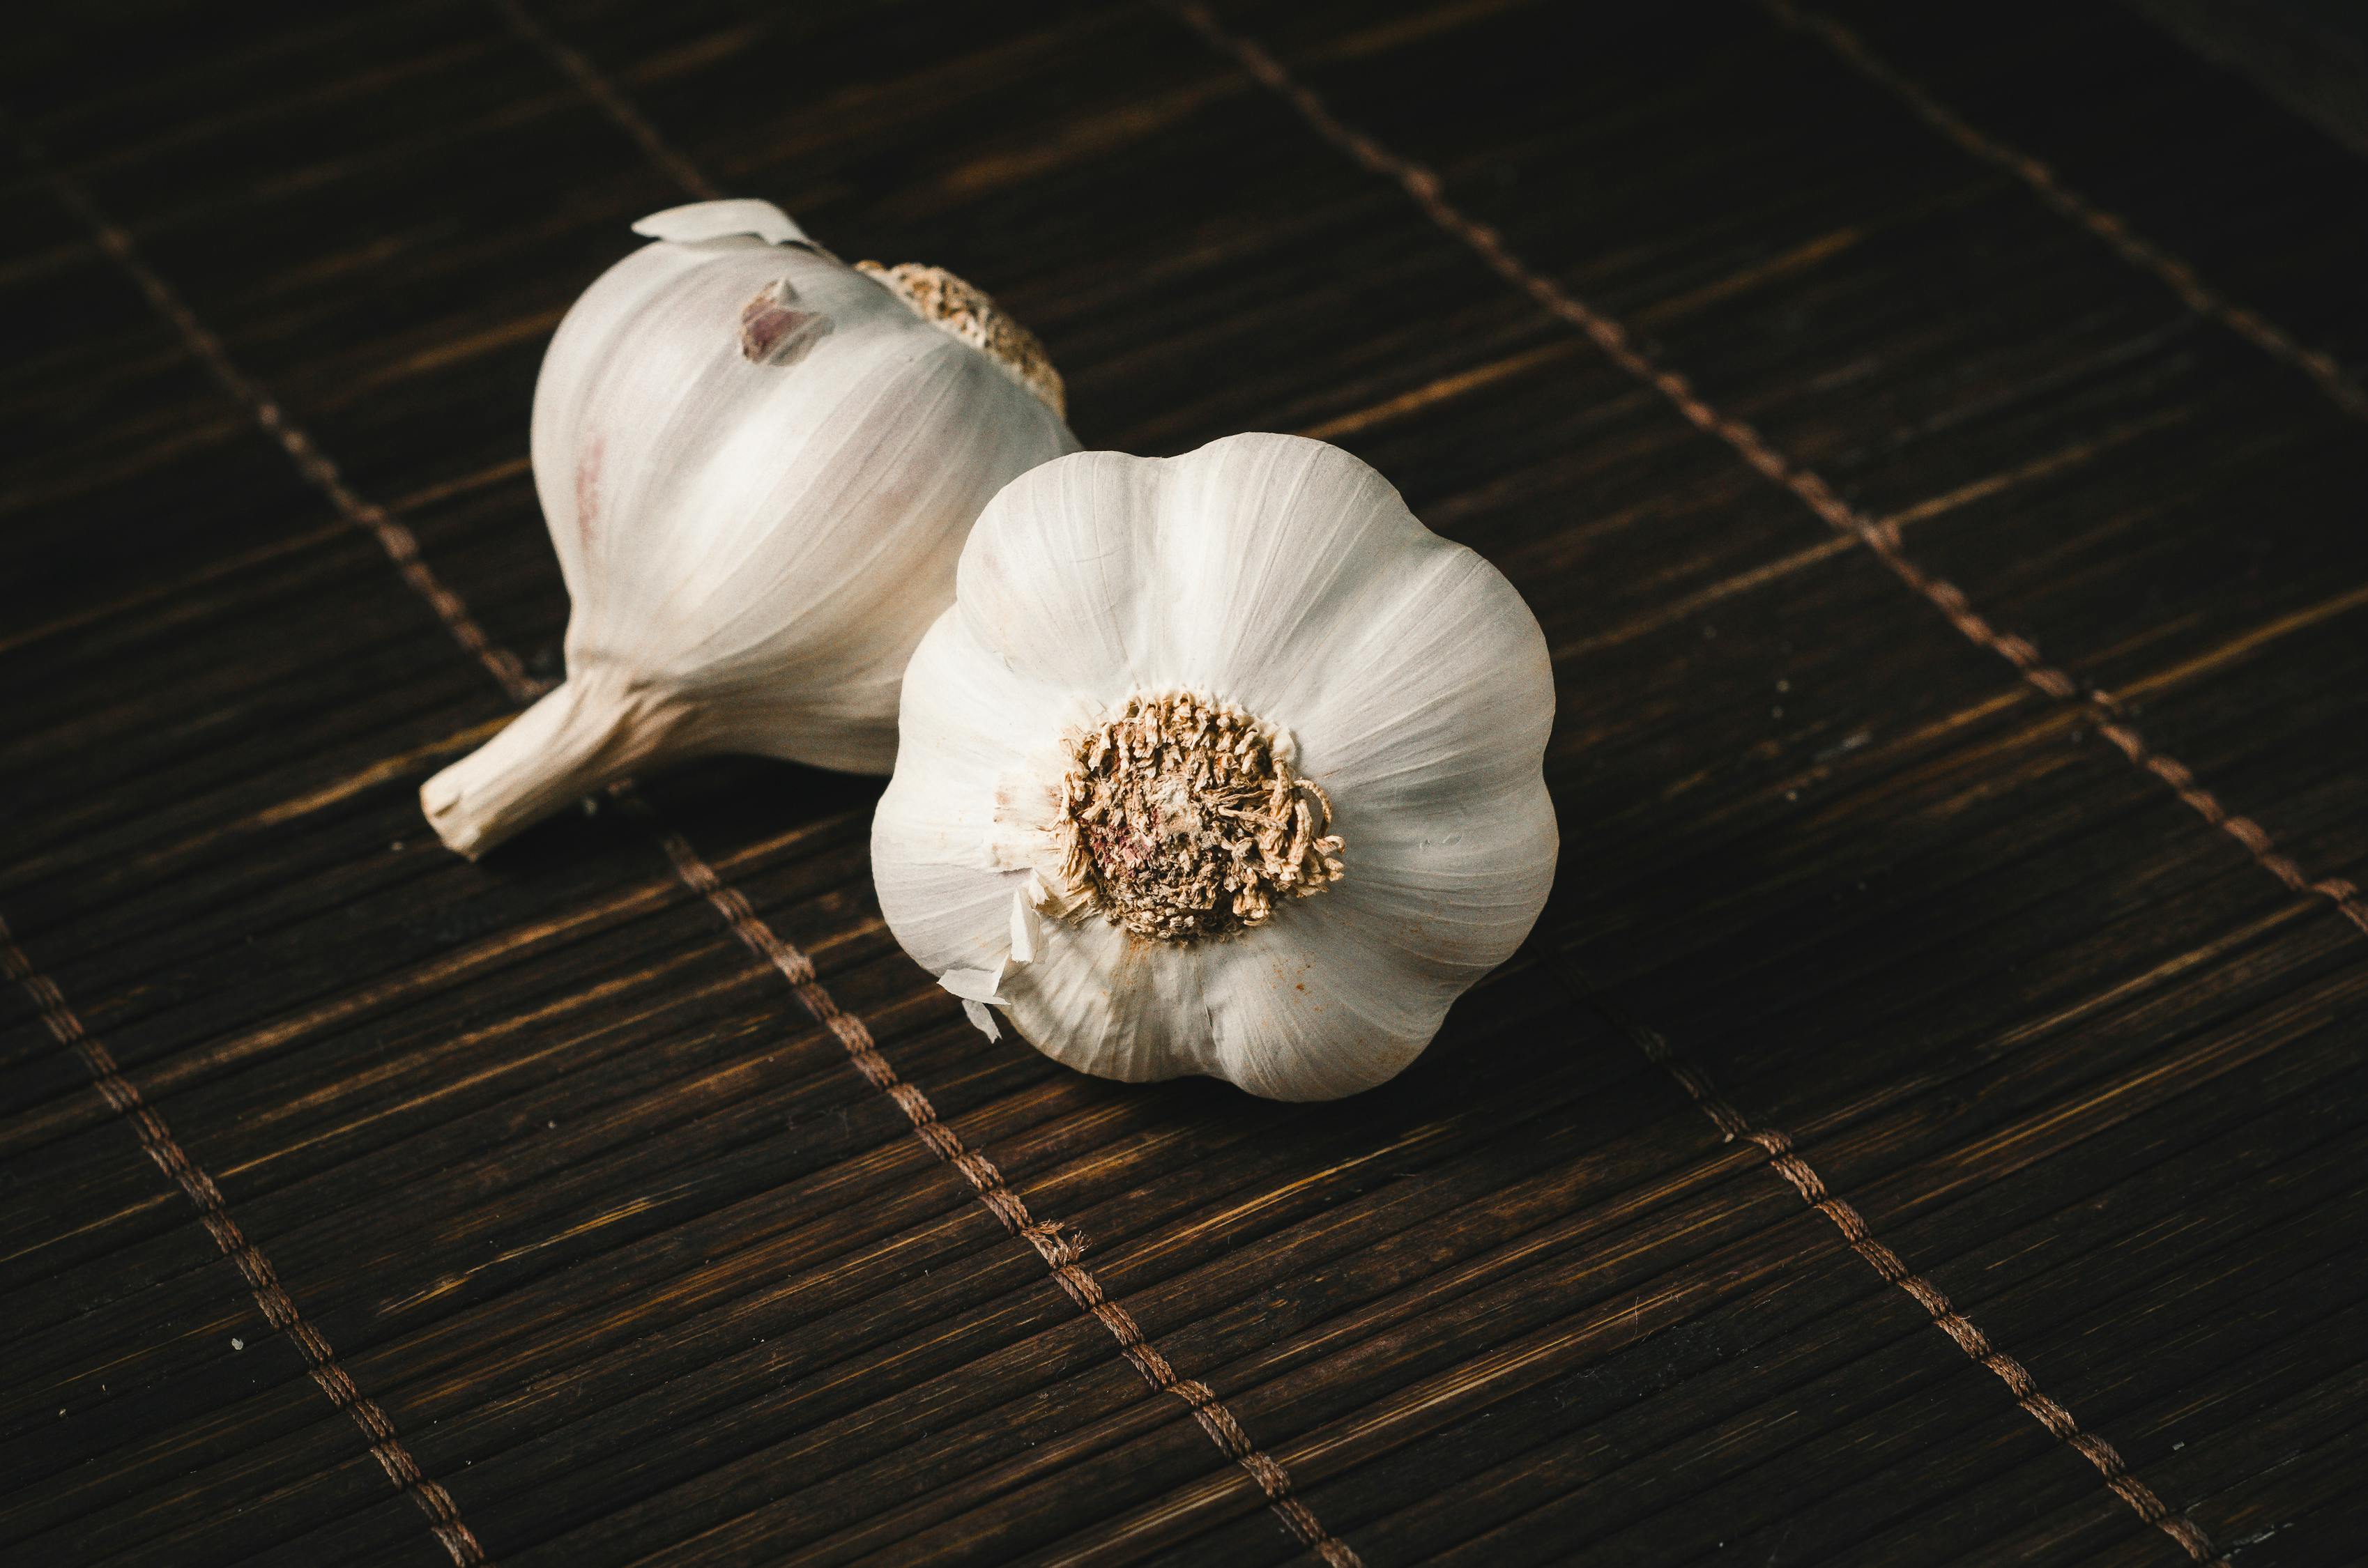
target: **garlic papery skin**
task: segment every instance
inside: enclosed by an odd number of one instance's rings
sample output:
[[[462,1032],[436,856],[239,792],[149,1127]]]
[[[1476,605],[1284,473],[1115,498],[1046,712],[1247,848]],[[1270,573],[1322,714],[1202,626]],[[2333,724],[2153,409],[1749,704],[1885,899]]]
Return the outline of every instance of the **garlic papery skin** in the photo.
[[[1543,908],[1559,840],[1542,767],[1554,701],[1546,641],[1519,593],[1486,561],[1426,529],[1378,472],[1339,449],[1297,437],[1247,434],[1169,460],[1085,452],[1031,470],[990,503],[963,551],[954,602],[923,639],[905,676],[898,762],[874,819],[876,889],[890,929],[992,1035],[1004,1018],[1045,1054],[1080,1070],[1132,1082],[1210,1074],[1265,1096],[1304,1101],[1345,1096],[1391,1078],[1421,1052],[1463,990],[1517,949]]]
[[[934,268],[858,269],[814,246],[785,214],[761,201],[728,200],[677,208],[634,225],[655,241],[611,267],[567,312],[546,355],[535,392],[530,440],[534,482],[573,606],[564,644],[567,680],[490,744],[426,782],[422,808],[446,845],[473,858],[547,813],[629,774],[704,753],[747,752],[853,772],[886,773],[894,756],[899,686],[912,647],[952,598],[956,562],[973,520],[1008,481],[1078,446],[1063,418],[1061,385],[1035,342],[975,290]]]

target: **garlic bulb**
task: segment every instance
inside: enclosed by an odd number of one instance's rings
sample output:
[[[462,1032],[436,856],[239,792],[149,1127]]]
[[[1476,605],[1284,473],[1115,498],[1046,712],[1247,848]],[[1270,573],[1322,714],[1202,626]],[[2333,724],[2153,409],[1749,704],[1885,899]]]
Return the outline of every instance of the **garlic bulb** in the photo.
[[[655,240],[598,278],[560,324],[535,389],[530,448],[536,485],[573,607],[565,641],[567,680],[482,749],[427,781],[422,806],[446,845],[472,858],[542,816],[638,768],[701,753],[745,751],[852,771],[886,772],[894,753],[896,695],[909,652],[952,596],[955,563],[972,521],[1008,480],[1078,445],[1063,420],[1062,385],[1035,342],[976,290],[934,267],[848,266],[810,243],[783,213],[761,201],[728,200],[670,209],[634,225]]]
[[[1559,842],[1542,766],[1554,708],[1551,664],[1542,631],[1517,592],[1486,561],[1426,530],[1379,473],[1339,449],[1297,437],[1245,434],[1168,460],[1093,452],[1063,458],[1017,479],[987,506],[963,551],[954,603],[923,638],[905,678],[899,758],[872,829],[873,873],[892,932],[993,1037],[998,1010],[1040,1051],[1086,1072],[1133,1081],[1210,1074],[1271,1098],[1333,1098],[1389,1079],[1423,1050],[1454,998],[1525,939],[1548,894]]]

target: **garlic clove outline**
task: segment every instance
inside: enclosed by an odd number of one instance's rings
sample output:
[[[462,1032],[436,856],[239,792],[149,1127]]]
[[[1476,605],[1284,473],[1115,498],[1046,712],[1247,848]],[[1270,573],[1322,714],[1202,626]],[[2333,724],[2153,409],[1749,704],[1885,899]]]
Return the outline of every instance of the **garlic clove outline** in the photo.
[[[669,209],[635,225],[655,238],[598,278],[561,322],[538,378],[530,434],[536,487],[573,607],[565,641],[568,680],[488,744],[426,782],[421,806],[445,844],[472,859],[565,803],[638,770],[723,750],[759,754],[848,771],[885,773],[894,755],[897,697],[909,652],[952,596],[954,567],[972,520],[1008,479],[1078,446],[1060,414],[1062,389],[1037,345],[976,290],[933,268],[858,269],[827,254],[770,203],[738,199]],[[942,279],[928,302],[895,286],[890,271]]]
[[[1019,478],[986,508],[964,551],[954,606],[929,630],[906,672],[896,771],[875,815],[872,860],[882,911],[901,944],[978,1013],[997,1008],[1032,1045],[1073,1067],[1132,1082],[1205,1073],[1271,1098],[1332,1098],[1387,1080],[1421,1052],[1456,996],[1527,937],[1549,891],[1559,843],[1542,765],[1553,714],[1552,670],[1543,633],[1518,593],[1485,560],[1424,529],[1385,480],[1346,452],[1301,437],[1250,434],[1167,460],[1084,452]],[[1061,821],[1081,741],[1133,713],[1203,715],[1227,706],[1269,738],[1275,774],[1306,781],[1327,798],[1340,874],[1314,891],[1283,889],[1258,922],[1183,940],[1144,936],[1122,926],[1065,878]],[[1157,831],[1112,837],[1122,869],[1201,853],[1244,824],[1211,830],[1197,775],[1154,774]],[[997,975],[991,999],[970,976]]]

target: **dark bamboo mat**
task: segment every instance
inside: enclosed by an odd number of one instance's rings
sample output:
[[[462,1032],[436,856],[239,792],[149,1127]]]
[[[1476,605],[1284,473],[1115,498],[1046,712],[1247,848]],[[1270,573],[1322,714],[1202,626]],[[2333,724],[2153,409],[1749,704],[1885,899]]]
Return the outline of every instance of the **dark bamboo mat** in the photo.
[[[1371,1562],[2338,1564],[2363,1555],[2368,1105],[2368,168],[2112,6],[1847,6],[1251,4],[1186,7],[426,0],[339,7],[130,0],[13,36],[0,91],[27,144],[0,252],[6,320],[0,871],[0,1283],[12,1352],[0,1377],[0,1559],[32,1563]],[[869,782],[755,762],[701,764],[463,865],[418,820],[417,783],[501,723],[513,685],[554,675],[566,608],[523,465],[528,396],[548,330],[645,212],[706,187],[772,198],[843,254],[945,263],[996,294],[1051,347],[1087,444],[1170,453],[1239,429],[1303,429],[1359,451],[1524,590],[1556,649],[1562,866],[1539,940],[1467,998],[1403,1080],[1342,1104],[1282,1108],[1201,1081],[1128,1089],[984,1041],[886,936],[868,887]]]

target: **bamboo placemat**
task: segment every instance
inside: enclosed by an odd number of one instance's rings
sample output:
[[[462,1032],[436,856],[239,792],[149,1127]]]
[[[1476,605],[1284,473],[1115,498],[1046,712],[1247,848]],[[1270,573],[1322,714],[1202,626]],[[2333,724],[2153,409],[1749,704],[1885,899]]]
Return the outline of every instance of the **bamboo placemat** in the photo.
[[[9,1332],[0,1557],[36,1563],[1171,1562],[2338,1563],[2368,1540],[2362,1119],[2368,1116],[2368,169],[2116,8],[1362,4],[1082,6],[430,0],[333,8],[135,1],[22,33],[0,75],[22,161],[0,271],[9,332],[0,870],[0,1284]],[[543,340],[642,212],[716,191],[771,198],[842,254],[941,262],[986,288],[1047,342],[1088,445],[1171,453],[1241,429],[1302,430],[1355,449],[1527,594],[1556,653],[1562,866],[1538,939],[1472,994],[1401,1081],[1333,1106],[1276,1107],[1207,1082],[1125,1088],[984,1040],[884,932],[865,863],[872,782],[746,761],[666,774],[468,866],[434,844],[415,791],[556,673],[566,608],[524,465],[525,412]]]

